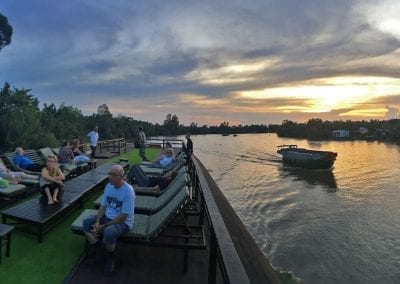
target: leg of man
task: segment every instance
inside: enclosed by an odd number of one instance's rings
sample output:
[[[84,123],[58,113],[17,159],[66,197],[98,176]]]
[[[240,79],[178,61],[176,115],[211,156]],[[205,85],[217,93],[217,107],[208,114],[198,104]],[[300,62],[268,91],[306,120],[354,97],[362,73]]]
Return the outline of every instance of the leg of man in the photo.
[[[95,159],[96,155],[96,148],[98,147],[94,146],[90,146],[91,150],[91,154],[90,157],[91,159]]]
[[[148,178],[146,174],[139,165],[134,165],[133,167],[132,165],[130,172],[128,173],[132,175],[131,176],[135,178],[136,181],[134,182],[139,186],[144,187],[148,185]],[[129,181],[130,183],[130,180]]]
[[[145,155],[145,145],[141,144],[139,152],[139,154],[143,161],[149,161]]]
[[[116,244],[118,237],[128,232],[129,228],[126,224],[122,223],[124,224],[115,224],[108,226],[104,229],[103,236],[103,243],[105,244],[106,258],[105,273],[109,274],[113,272],[115,267],[115,259],[114,255],[116,246]]]
[[[149,167],[156,168],[163,168],[159,162],[156,161],[151,163],[150,162]]]

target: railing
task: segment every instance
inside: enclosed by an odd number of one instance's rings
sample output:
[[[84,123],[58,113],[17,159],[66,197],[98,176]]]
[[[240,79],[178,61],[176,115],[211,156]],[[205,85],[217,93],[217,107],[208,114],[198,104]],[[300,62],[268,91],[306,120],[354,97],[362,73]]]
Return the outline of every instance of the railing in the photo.
[[[166,143],[168,142],[171,143],[172,147],[175,148],[182,149],[183,147],[183,141],[182,139],[166,138],[150,138],[148,139],[147,140],[147,146],[150,147],[154,147],[158,148],[159,147],[163,148],[166,147]]]
[[[127,152],[127,143],[125,138],[120,138],[116,139],[113,139],[98,141],[97,148],[98,153],[103,153],[107,152],[116,153],[120,155]],[[89,150],[90,148],[89,144],[85,144],[84,146],[85,152]]]
[[[202,216],[200,222],[206,221],[210,232],[209,241],[210,247],[208,283],[216,283],[217,279],[217,275],[221,275],[223,283],[282,283],[267,259],[228,202],[225,198],[215,182],[201,163],[193,154],[188,162],[192,185],[194,198],[200,200]]]

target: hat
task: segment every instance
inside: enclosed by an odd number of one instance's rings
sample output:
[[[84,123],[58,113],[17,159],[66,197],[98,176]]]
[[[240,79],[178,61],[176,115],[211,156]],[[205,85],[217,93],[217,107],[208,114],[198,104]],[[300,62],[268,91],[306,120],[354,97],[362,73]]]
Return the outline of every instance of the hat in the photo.
[[[7,188],[9,185],[9,181],[5,179],[0,178],[0,188]]]

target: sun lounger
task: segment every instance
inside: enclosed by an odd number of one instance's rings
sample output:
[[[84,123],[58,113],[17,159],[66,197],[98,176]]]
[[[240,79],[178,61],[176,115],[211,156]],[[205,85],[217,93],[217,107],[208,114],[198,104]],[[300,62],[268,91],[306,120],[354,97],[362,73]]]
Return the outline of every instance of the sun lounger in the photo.
[[[44,233],[65,216],[74,209],[82,205],[84,198],[95,190],[102,188],[108,179],[107,173],[113,164],[105,164],[87,173],[77,177],[64,183],[62,196],[59,203],[52,205],[48,205],[46,201],[41,195],[25,201],[2,211],[2,222],[6,224],[8,219],[16,220],[17,222],[29,224],[37,227],[38,242],[42,242]],[[120,165],[126,168],[128,166],[127,162]]]
[[[169,186],[166,186],[168,187],[164,189],[159,191],[155,191],[153,187],[140,187],[136,185],[134,185],[135,193],[138,195],[142,195],[159,196],[161,195],[168,190]],[[183,167],[177,171],[177,174],[174,180],[178,179],[179,176],[183,175],[188,172],[187,171],[186,167]],[[187,176],[187,181],[186,185],[189,185],[189,179]],[[171,185],[174,181],[171,181]]]
[[[55,147],[57,148],[51,148],[52,151],[58,156],[59,155],[60,147]]]
[[[45,165],[38,155],[35,150],[26,150],[25,153],[25,155],[35,163],[43,165],[43,168]],[[18,170],[16,166],[13,161],[13,157],[15,156],[15,152],[7,152],[3,154],[3,156],[7,162],[7,166],[12,167],[10,168],[14,171],[16,171]],[[36,172],[38,173],[33,173],[36,174],[40,174],[40,172]]]
[[[20,184],[27,185],[25,186],[39,187],[39,180],[37,179],[25,179],[21,181],[20,180]],[[0,159],[0,165],[2,165],[6,167],[6,164],[2,161],[4,160]],[[13,171],[15,171],[14,169]]]
[[[24,185],[20,184],[13,185],[15,184],[11,184],[7,186],[9,187],[0,187],[0,197],[11,198],[15,198],[15,197],[25,193],[27,189],[28,188]]]
[[[57,163],[57,165],[58,167],[63,169],[64,173],[65,176],[68,177],[76,174],[78,168],[75,164],[67,163],[63,164],[61,163]],[[51,148],[47,147],[46,147],[38,150],[38,151],[42,157],[42,161],[45,162],[50,155],[57,156],[58,158],[58,156]]]
[[[165,168],[157,168],[151,167],[148,165],[141,165],[140,163],[140,166],[145,173],[149,175],[161,175],[169,171],[174,170],[172,171],[177,171],[181,168],[186,164],[186,159],[184,158],[184,154],[182,155],[180,155],[179,158],[174,160],[170,165]]]
[[[134,226],[132,230],[122,237],[123,239],[136,238],[147,241],[155,239],[164,227],[170,223],[171,218],[178,214],[183,207],[189,199],[189,194],[187,188],[184,189],[186,190],[182,190],[177,194],[174,197],[169,203],[160,210],[152,215],[142,214],[135,213],[134,220]],[[82,225],[84,219],[92,215],[96,215],[98,210],[92,209],[85,209],[79,217],[72,223],[71,228],[73,232],[78,233],[83,233],[83,229]]]
[[[186,222],[183,210],[189,199],[189,194],[187,189],[179,191],[160,211],[150,215],[135,213],[134,220],[134,228],[126,234],[120,237],[119,241],[149,245],[160,246],[184,249],[184,271],[187,271],[188,259],[188,249],[206,249],[204,231],[200,225],[191,226]],[[97,215],[97,210],[91,209],[85,209],[77,219],[71,225],[72,233],[83,234],[83,220],[93,215]],[[174,220],[178,215],[184,220],[184,224],[180,224],[174,225]],[[169,227],[174,229],[173,233],[167,231]],[[199,230],[199,233],[194,234],[194,230]],[[184,230],[181,233],[178,229]]]
[[[159,196],[139,195],[136,196],[135,205],[135,212],[139,212],[143,214],[153,214],[160,210],[168,204],[180,191],[184,191],[188,190],[186,185],[187,185],[189,179],[189,175],[183,174],[176,177],[171,183],[163,192],[163,194]],[[96,208],[100,207],[101,203],[102,195],[93,203]]]

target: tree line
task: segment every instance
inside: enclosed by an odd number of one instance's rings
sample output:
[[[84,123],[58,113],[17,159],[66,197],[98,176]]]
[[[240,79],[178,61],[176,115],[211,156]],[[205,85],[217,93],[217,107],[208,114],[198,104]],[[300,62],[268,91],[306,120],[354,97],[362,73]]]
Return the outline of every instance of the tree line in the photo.
[[[400,141],[400,119],[389,120],[351,121],[324,121],[318,118],[313,118],[304,123],[299,123],[288,120],[284,120],[281,125],[271,124],[230,126],[228,122],[224,121],[218,126],[198,125],[193,122],[188,126],[179,123],[179,117],[175,114],[167,114],[162,124],[146,122],[122,115],[114,116],[106,104],[99,105],[95,114],[85,116],[78,108],[62,104],[58,107],[53,104],[46,104],[40,109],[38,99],[30,94],[31,89],[19,89],[11,86],[6,82],[0,92],[0,152],[9,151],[21,146],[27,149],[37,149],[43,147],[59,147],[63,140],[71,141],[77,138],[83,142],[87,141],[86,134],[97,125],[99,129],[101,140],[120,138],[125,138],[129,141],[133,142],[137,141],[139,125],[143,127],[148,137],[157,136],[175,136],[187,133],[196,134],[231,134],[276,132],[281,137],[304,138],[313,140],[332,139],[332,130],[348,130],[352,136],[348,138],[361,139],[367,138],[383,140]],[[361,127],[367,131],[360,132]]]
[[[333,139],[333,130],[345,130],[349,131],[349,139],[385,140],[390,141],[400,142],[400,119],[382,120],[372,120],[368,121],[364,120],[360,121],[343,120],[335,121],[324,121],[318,118],[313,118],[304,123],[299,123],[288,120],[284,120],[281,125],[276,127],[273,131],[277,132],[278,136],[282,137],[303,138],[313,140]]]
[[[53,104],[46,104],[40,109],[39,100],[30,94],[31,89],[21,89],[12,87],[6,82],[0,92],[0,152],[13,151],[16,147],[21,146],[27,149],[37,149],[43,147],[59,147],[63,140],[71,141],[77,138],[83,142],[87,141],[86,134],[97,125],[99,129],[101,140],[123,138],[133,142],[138,138],[138,127],[142,126],[148,136],[171,136],[182,135],[188,132],[194,134],[219,133],[234,133],[267,132],[268,125],[230,126],[228,122],[224,122],[219,126],[210,126],[204,125],[200,127],[195,123],[186,126],[179,123],[179,117],[175,114],[167,114],[162,124],[141,121],[122,115],[114,116],[106,104],[99,105],[95,114],[85,116],[78,108],[62,104],[58,107]]]

